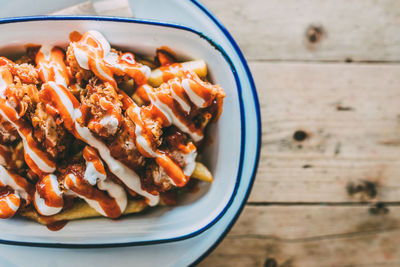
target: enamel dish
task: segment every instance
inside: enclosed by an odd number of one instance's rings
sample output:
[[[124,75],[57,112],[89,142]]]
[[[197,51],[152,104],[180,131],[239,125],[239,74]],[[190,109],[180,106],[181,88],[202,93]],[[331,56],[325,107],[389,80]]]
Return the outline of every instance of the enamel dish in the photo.
[[[0,262],[21,265],[34,262],[40,265],[50,262],[65,265],[65,257],[69,258],[68,265],[80,266],[84,262],[111,264],[117,259],[117,264],[123,265],[133,260],[139,265],[187,265],[199,260],[210,252],[228,231],[240,213],[247,198],[254,180],[259,154],[261,130],[258,101],[253,81],[243,56],[230,35],[207,10],[195,1],[154,1],[132,1],[131,5],[137,17],[156,20],[169,21],[173,23],[112,18],[86,17],[51,18],[46,17],[7,19],[0,21],[2,30],[0,53],[5,55],[21,50],[26,43],[39,43],[50,42],[61,45],[66,44],[66,35],[75,30],[82,32],[92,29],[101,31],[113,46],[128,48],[137,53],[151,54],[159,45],[167,45],[176,51],[183,59],[192,58],[202,58],[207,62],[212,81],[221,84],[227,95],[222,116],[217,124],[211,130],[213,142],[204,155],[206,165],[210,167],[215,179],[213,184],[200,189],[196,194],[190,195],[176,207],[155,209],[117,221],[112,221],[102,218],[72,222],[59,232],[50,232],[44,227],[22,219],[0,221],[0,238],[2,243],[24,245],[20,247],[0,245]],[[41,248],[39,246],[56,247],[70,247],[77,248],[72,250]],[[99,248],[103,247],[136,245],[136,248]],[[43,253],[50,254],[52,259],[40,257]],[[83,247],[100,247],[92,250],[80,249]],[[172,23],[185,24],[180,26]]]

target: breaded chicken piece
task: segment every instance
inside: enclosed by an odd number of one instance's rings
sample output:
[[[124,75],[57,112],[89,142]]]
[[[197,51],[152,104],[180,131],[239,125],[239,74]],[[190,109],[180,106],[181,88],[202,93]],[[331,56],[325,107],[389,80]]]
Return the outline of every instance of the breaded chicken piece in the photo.
[[[19,137],[18,133],[14,127],[13,128],[12,124],[7,121],[1,116],[0,117],[0,144],[9,144],[14,142],[19,139]]]
[[[20,117],[24,117],[25,119],[29,119],[31,113],[35,111],[37,103],[39,102],[38,91],[35,85],[31,84],[20,84],[22,83],[16,84],[15,83],[8,86],[4,92],[4,96],[6,97],[8,104],[14,108],[17,112]]]
[[[4,57],[0,57],[0,65],[3,66],[7,66],[9,70],[14,77],[14,82],[18,83],[17,84],[21,83],[28,84],[38,84],[39,82],[39,76],[37,71],[35,67],[31,64],[26,63],[18,64],[17,64],[10,60]]]
[[[162,143],[159,148],[170,157],[182,169],[186,167],[186,159],[187,155],[182,152],[179,148],[179,145],[186,145],[189,141],[187,135],[181,133],[173,126],[166,129],[161,139]],[[146,166],[146,170],[145,174],[142,178],[142,182],[146,189],[147,190],[151,191],[153,190],[161,192],[165,192],[175,187],[171,180],[166,173],[154,160],[150,160]]]
[[[127,166],[135,170],[137,170],[143,167],[145,162],[144,157],[141,155],[136,146],[134,136],[134,126],[133,122],[129,119],[124,117],[122,120],[121,127],[117,134],[115,135],[113,140],[107,143],[107,145],[109,148],[112,156],[123,163]]]
[[[67,67],[69,67],[72,77],[75,77],[76,81],[80,86],[84,86],[94,75],[91,71],[81,68],[75,57],[73,49],[71,45],[67,47],[66,58],[66,63]]]
[[[65,153],[72,142],[72,137],[70,133],[61,125],[56,122],[56,118],[52,116],[46,111],[43,103],[39,103],[34,113],[32,113],[31,118],[33,129],[34,136],[54,159],[65,157]]]
[[[122,117],[122,106],[121,97],[109,83],[103,83],[96,78],[92,78],[86,88],[85,94],[81,94],[81,100],[82,122],[85,125],[94,133],[101,137],[106,139],[115,135],[121,123]]]
[[[8,85],[4,92],[4,95],[8,104],[16,110],[20,118],[32,125],[33,135],[41,146],[43,150],[47,152],[53,159],[57,159],[63,154],[71,141],[62,125],[56,123],[56,118],[57,114],[52,114],[45,110],[44,104],[40,102],[40,94],[36,86],[38,82],[38,74],[33,66],[25,63],[20,65],[16,64],[9,60],[4,58],[0,58],[0,62],[6,62],[9,69],[13,76],[14,82],[13,84]]]

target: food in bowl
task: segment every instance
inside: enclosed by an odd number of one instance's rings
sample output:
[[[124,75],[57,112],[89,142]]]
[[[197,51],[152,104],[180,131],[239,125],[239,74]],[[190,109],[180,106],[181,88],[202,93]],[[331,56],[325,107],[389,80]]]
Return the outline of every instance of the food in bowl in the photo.
[[[164,47],[157,50],[155,59],[139,58],[130,52],[122,52],[112,48],[103,35],[96,31],[89,31],[82,35],[77,33],[71,34],[71,42],[65,51],[61,48],[45,45],[28,47],[27,54],[14,62],[4,57],[0,59],[0,218],[6,219],[18,214],[48,225],[59,222],[102,215],[111,218],[118,218],[123,214],[138,212],[149,206],[175,204],[177,194],[190,188],[191,178],[212,182],[212,175],[204,165],[196,161],[200,149],[205,143],[205,132],[208,124],[219,119],[225,94],[220,86],[211,84],[206,80],[207,70],[206,63],[201,60],[178,63],[171,49]]]

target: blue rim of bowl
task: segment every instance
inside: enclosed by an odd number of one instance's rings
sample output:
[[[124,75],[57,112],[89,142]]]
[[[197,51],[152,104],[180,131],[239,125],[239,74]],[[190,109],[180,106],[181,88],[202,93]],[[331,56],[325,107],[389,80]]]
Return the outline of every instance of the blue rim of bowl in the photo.
[[[254,80],[251,73],[250,69],[242,52],[238,45],[224,25],[203,5],[197,0],[190,0],[198,9],[211,19],[211,20],[219,29],[223,33],[234,49],[238,56],[245,70],[252,91],[253,99],[255,106],[256,116],[258,129],[257,130],[257,146],[255,162],[247,191],[236,213],[221,235],[219,237],[207,250],[194,261],[189,266],[195,266],[203,260],[216,249],[216,248],[223,240],[232,228],[236,222],[244,208],[254,184],[255,178],[259,163],[261,147],[262,126],[260,108],[259,101],[255,84]]]
[[[41,247],[54,248],[101,248],[120,247],[139,246],[166,243],[184,240],[198,235],[202,233],[219,221],[229,208],[233,201],[239,186],[241,180],[244,158],[245,145],[246,136],[244,116],[244,106],[242,96],[242,90],[239,78],[236,69],[228,55],[223,48],[210,38],[203,33],[186,26],[170,23],[142,19],[138,19],[115,17],[91,16],[24,16],[20,17],[13,17],[0,19],[0,24],[7,24],[34,21],[60,21],[64,20],[69,21],[79,20],[100,21],[121,22],[143,24],[160,26],[179,29],[194,33],[209,42],[215,49],[219,51],[230,66],[233,75],[234,75],[239,101],[241,125],[241,138],[239,162],[238,171],[234,189],[228,202],[224,208],[215,218],[198,230],[180,236],[161,239],[142,241],[137,241],[118,243],[87,243],[83,244],[67,243],[46,243],[38,242],[16,241],[0,239],[0,244],[14,245],[19,246]],[[258,151],[257,153],[257,163],[258,161]]]

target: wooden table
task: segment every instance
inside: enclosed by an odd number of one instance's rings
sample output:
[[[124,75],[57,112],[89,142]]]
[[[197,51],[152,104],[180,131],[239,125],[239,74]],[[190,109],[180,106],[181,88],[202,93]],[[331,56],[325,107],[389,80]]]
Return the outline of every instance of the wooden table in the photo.
[[[210,256],[199,265],[204,266],[400,266],[400,48],[400,1],[388,0],[253,0],[249,1],[231,0],[203,0],[204,4],[226,25],[238,42],[248,61],[255,79],[260,100],[263,126],[261,159],[255,184],[249,200],[240,218],[227,237]]]

